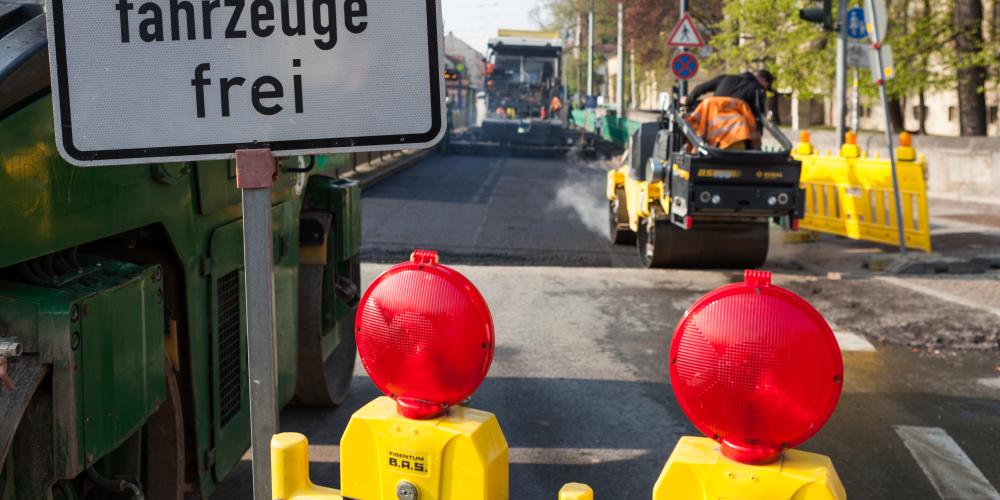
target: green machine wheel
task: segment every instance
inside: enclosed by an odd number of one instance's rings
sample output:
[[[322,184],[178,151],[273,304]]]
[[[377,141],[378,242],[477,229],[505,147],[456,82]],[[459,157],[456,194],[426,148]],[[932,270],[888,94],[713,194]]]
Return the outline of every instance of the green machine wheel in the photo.
[[[355,307],[329,330],[324,328],[322,292],[324,285],[325,266],[303,265],[300,270],[299,334],[298,367],[296,387],[296,399],[303,404],[317,406],[335,406],[341,404],[347,397],[352,379],[356,356],[356,345],[354,333]],[[335,345],[331,351],[327,347],[331,343]]]
[[[360,297],[360,258],[355,255],[343,261],[339,261],[333,213],[321,211],[308,211],[302,213],[303,245],[312,245],[319,252],[310,252],[315,256],[299,264],[299,312],[298,363],[295,394],[299,403],[316,406],[339,406],[347,397],[352,379],[357,352],[354,331],[356,305]]]

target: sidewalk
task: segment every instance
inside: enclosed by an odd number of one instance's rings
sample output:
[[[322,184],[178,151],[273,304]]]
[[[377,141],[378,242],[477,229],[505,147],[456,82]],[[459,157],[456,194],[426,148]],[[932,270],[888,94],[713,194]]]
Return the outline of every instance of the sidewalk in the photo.
[[[801,270],[833,280],[871,279],[948,302],[982,311],[1000,319],[1000,213],[1000,206],[933,199],[930,206],[933,253],[911,252],[901,260],[897,247],[821,234],[817,234],[817,242],[791,242],[787,233],[773,231],[769,267]],[[907,271],[900,273],[892,272],[902,269],[901,263],[911,264]]]
[[[381,181],[394,175],[414,165],[436,151],[436,148],[418,150],[404,150],[397,156],[392,156],[381,159],[375,159],[367,163],[362,164],[351,170],[342,173],[340,177],[347,179],[358,181],[363,191],[367,189]]]

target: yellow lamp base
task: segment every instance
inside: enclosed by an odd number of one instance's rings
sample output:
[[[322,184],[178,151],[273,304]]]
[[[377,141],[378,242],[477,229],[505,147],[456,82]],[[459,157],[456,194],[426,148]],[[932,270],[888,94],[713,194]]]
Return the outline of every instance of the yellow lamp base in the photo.
[[[671,455],[654,487],[653,500],[683,499],[690,500],[716,500],[722,498],[749,500],[846,500],[846,493],[830,459],[826,456],[795,450],[786,450],[778,461],[767,465],[748,465],[733,461],[722,455],[718,443],[708,438],[682,437]]]
[[[443,417],[427,420],[415,420],[404,418],[397,413],[395,400],[381,396],[354,413],[341,441],[341,485],[344,497],[371,500],[397,500],[397,488],[411,488],[420,500],[507,500],[509,488],[508,467],[508,446],[495,416],[490,413],[462,407],[451,408]]]

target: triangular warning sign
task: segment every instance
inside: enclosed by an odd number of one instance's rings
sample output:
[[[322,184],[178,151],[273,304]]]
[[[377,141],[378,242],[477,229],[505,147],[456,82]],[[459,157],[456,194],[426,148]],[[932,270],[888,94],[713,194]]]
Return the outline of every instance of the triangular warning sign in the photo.
[[[695,48],[704,46],[705,42],[689,14],[685,13],[680,20],[672,32],[668,40],[668,46],[679,47],[686,47]]]

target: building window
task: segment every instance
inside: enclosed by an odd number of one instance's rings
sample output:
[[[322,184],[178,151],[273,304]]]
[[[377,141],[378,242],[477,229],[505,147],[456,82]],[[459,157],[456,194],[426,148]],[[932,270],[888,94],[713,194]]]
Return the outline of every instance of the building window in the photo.
[[[989,114],[988,116],[990,124],[997,123],[998,119],[998,106],[994,105],[989,107]]]
[[[927,106],[913,106],[912,108],[913,118],[916,120],[921,120],[926,119],[928,109]]]
[[[955,106],[949,106],[948,109],[948,121],[950,122],[954,122],[956,118],[957,114],[957,110]]]

